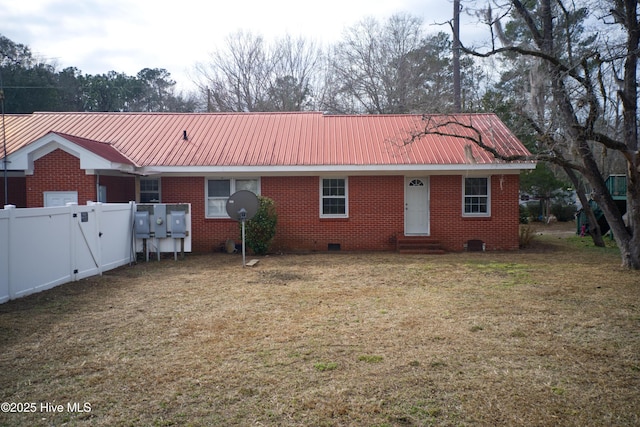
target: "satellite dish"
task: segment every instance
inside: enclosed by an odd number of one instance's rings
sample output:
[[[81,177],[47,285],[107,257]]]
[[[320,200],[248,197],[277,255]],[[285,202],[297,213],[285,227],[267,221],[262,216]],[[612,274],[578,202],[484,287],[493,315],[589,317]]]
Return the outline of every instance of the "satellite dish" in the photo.
[[[242,225],[242,250],[243,268],[246,264],[245,259],[245,222],[254,217],[258,210],[259,206],[259,201],[257,197],[253,192],[245,190],[240,190],[231,195],[227,201],[226,206],[226,211],[230,218],[240,221]]]
[[[226,204],[226,211],[230,218],[240,221],[247,221],[254,217],[258,210],[259,206],[259,201],[257,197],[253,192],[246,190],[240,190],[230,196]]]

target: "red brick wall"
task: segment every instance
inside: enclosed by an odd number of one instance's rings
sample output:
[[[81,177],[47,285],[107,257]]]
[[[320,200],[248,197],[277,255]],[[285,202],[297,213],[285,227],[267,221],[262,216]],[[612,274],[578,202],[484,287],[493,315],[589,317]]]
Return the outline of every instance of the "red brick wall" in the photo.
[[[229,219],[205,219],[205,177],[162,177],[161,182],[161,197],[162,203],[191,203],[191,217],[192,251],[197,252],[204,252],[219,251],[224,242],[230,238],[240,243],[241,235],[237,221]]]
[[[339,243],[342,250],[395,250],[395,236],[402,235],[404,228],[404,176],[353,176],[348,178],[349,218],[327,219],[319,217],[319,177],[261,177],[261,193],[276,202],[278,217],[277,233],[272,251],[327,251],[329,243]],[[462,218],[462,177],[457,176],[430,176],[431,196],[431,235],[439,239],[447,250],[462,251],[467,240],[478,239],[485,241],[488,250],[518,249],[518,175],[496,175],[491,178],[491,218]],[[163,203],[192,203],[192,245],[195,252],[217,251],[228,237],[240,242],[239,223],[229,219],[205,219],[205,180],[201,177],[163,177],[161,183]]]
[[[312,250],[327,251],[329,242],[340,244],[341,250],[393,250],[395,246],[395,237],[403,232],[404,198],[404,178],[400,176],[353,176],[348,178],[348,202],[349,218],[340,218],[332,219],[320,218],[319,177],[263,177],[261,181],[262,194],[275,200],[279,216],[274,250]]]
[[[262,177],[261,182],[261,193],[276,202],[278,217],[277,235],[272,250],[277,251],[326,251],[329,243],[339,243],[342,250],[394,250],[395,236],[403,231],[403,177],[349,177],[349,219],[325,219],[319,217],[319,177]],[[195,252],[217,251],[229,237],[240,243],[241,236],[238,223],[230,219],[205,219],[205,179],[201,177],[163,177],[161,183],[163,203],[192,203],[192,245]],[[379,206],[390,201],[394,208],[381,210]]]
[[[487,250],[513,250],[519,247],[518,235],[519,231],[519,208],[518,203],[519,175],[493,175],[491,179],[491,216],[486,218],[471,218],[462,216],[462,176],[434,176],[430,177],[431,201],[431,235],[440,240],[448,250],[457,251],[463,250],[465,242],[472,239],[479,239],[485,242]]]
[[[96,175],[87,175],[84,170],[80,170],[80,159],[62,150],[57,149],[34,162],[34,174],[26,176],[23,190],[26,194],[26,207],[42,207],[44,203],[44,191],[78,191],[78,204],[84,204],[88,201],[97,201],[96,186],[98,181]],[[107,202],[114,203],[126,203],[135,199],[135,178],[131,176],[120,176],[100,175],[99,184],[107,187]]]
[[[352,176],[348,178],[348,200],[349,218],[327,219],[319,217],[319,177],[300,177],[261,177],[261,193],[276,202],[278,217],[277,233],[272,251],[326,251],[330,243],[340,244],[341,250],[395,250],[395,237],[404,233],[404,176]],[[464,243],[472,238],[485,241],[488,250],[518,249],[518,204],[519,175],[494,175],[491,179],[491,218],[466,218],[462,216],[462,179],[460,175],[450,176],[430,176],[430,230],[433,237],[440,239],[446,249],[453,251],[463,250]],[[191,203],[192,248],[194,252],[218,251],[227,238],[241,241],[238,223],[230,219],[205,219],[205,177],[162,177],[161,182],[162,203]],[[27,207],[43,206],[43,191],[78,191],[79,204],[83,204],[88,200],[96,200],[95,176],[86,174],[79,167],[79,159],[61,150],[57,150],[35,162],[34,175],[26,177]],[[133,200],[134,178],[100,176],[100,183],[107,186],[107,197],[110,202]]]
[[[34,162],[34,175],[26,175],[26,199],[28,207],[42,207],[44,204],[44,191],[78,191],[78,204],[84,204],[88,201],[93,201],[97,200],[96,193],[96,181],[94,175],[86,175],[84,170],[80,169],[80,160],[76,157],[60,149],[57,149]]]

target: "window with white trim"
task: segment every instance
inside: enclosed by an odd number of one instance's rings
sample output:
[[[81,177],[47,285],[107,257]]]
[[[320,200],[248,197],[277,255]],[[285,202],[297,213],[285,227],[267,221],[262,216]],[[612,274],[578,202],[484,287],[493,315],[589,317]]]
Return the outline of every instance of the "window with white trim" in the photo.
[[[329,218],[336,217],[340,217],[344,218],[348,217],[348,183],[347,178],[320,178],[320,216]]]
[[[160,203],[161,200],[160,195],[160,178],[140,178],[140,203]]]
[[[230,178],[228,179],[206,179],[205,191],[206,203],[206,218],[229,218],[226,209],[226,204],[229,197],[236,192],[242,190],[247,190],[259,195],[259,179],[255,178]]]
[[[463,216],[490,216],[490,179],[486,177],[463,177]]]

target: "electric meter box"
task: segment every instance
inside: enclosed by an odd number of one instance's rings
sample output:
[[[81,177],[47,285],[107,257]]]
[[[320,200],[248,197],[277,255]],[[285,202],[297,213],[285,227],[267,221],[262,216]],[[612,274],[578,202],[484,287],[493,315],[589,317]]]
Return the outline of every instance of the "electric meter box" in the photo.
[[[150,236],[150,226],[149,211],[136,211],[134,219],[135,219],[134,228],[136,238],[148,239]]]
[[[156,204],[153,206],[154,212],[153,230],[155,238],[167,238],[166,210],[166,205],[162,204]]]
[[[170,215],[171,219],[170,218],[171,224],[171,237],[176,238],[182,238],[186,237],[186,216],[184,211],[171,211]]]

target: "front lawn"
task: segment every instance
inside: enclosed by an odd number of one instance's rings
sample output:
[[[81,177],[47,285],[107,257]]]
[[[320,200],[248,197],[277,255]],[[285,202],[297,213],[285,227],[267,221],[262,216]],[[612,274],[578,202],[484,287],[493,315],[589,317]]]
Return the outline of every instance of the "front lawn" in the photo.
[[[186,260],[142,263],[0,305],[0,400],[23,413],[0,412],[0,425],[15,426],[86,425],[107,426],[168,425],[311,426],[608,425],[640,425],[640,274],[622,270],[616,248],[586,248],[565,237],[542,235],[526,250],[509,253],[462,253],[430,256],[381,253],[287,255],[262,257],[255,267],[243,269],[240,255],[189,255]]]

